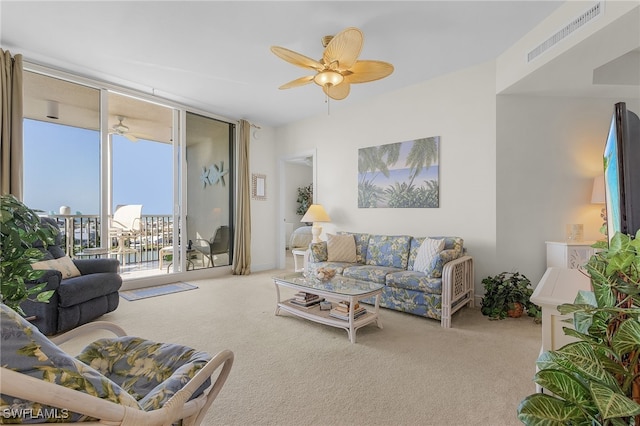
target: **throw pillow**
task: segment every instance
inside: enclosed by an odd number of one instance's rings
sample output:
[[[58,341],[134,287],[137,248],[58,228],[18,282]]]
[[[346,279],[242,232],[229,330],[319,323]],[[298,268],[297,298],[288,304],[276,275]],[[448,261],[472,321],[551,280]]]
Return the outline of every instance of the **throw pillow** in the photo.
[[[346,262],[355,263],[357,260],[355,239],[353,235],[337,235],[327,234],[327,241],[328,261],[339,262]]]
[[[32,264],[32,269],[37,270],[47,270],[52,269],[60,271],[63,279],[81,276],[80,272],[73,262],[69,256],[64,256],[60,258],[37,262]]]
[[[432,266],[435,257],[444,249],[445,243],[444,239],[437,239],[425,238],[425,239],[419,248],[414,263],[413,270],[415,271],[422,272],[428,275]]]

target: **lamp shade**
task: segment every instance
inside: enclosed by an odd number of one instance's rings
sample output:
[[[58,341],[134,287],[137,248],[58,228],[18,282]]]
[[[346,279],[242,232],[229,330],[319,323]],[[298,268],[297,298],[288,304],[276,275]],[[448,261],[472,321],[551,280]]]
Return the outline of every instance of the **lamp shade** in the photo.
[[[605,190],[604,175],[601,175],[594,178],[592,193],[591,202],[593,204],[605,204]]]
[[[301,222],[330,222],[330,217],[326,212],[322,205],[316,204],[312,204],[308,209],[304,216],[302,217]]]

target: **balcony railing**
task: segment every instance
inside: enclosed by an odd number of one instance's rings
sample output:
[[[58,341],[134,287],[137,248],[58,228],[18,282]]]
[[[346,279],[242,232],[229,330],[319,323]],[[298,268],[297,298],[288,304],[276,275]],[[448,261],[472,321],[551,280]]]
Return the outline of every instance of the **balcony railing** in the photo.
[[[72,258],[83,252],[88,248],[105,248],[111,250],[117,249],[117,240],[113,239],[102,244],[101,227],[100,217],[96,215],[49,215],[56,220],[64,237],[67,252]],[[141,233],[134,238],[130,238],[127,242],[130,248],[135,248],[137,252],[126,253],[126,262],[149,262],[158,261],[159,251],[162,247],[172,246],[173,232],[173,217],[169,215],[142,215],[142,222]]]

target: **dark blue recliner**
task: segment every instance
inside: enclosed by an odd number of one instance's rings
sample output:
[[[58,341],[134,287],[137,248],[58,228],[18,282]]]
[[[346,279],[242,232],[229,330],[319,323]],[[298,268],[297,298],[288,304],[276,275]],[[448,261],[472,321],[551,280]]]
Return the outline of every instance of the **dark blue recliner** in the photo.
[[[21,305],[27,316],[36,317],[31,321],[44,335],[52,335],[64,332],[91,321],[102,315],[113,311],[118,307],[119,301],[118,291],[122,284],[122,279],[119,273],[119,263],[117,259],[109,258],[72,260],[80,272],[81,276],[63,279],[61,271],[53,270],[48,270],[35,283],[47,282],[46,290],[56,290],[48,303],[25,301]],[[46,248],[40,243],[33,244],[45,253],[44,260],[55,259],[65,256],[63,246],[62,235],[58,232],[56,236],[55,244]],[[58,230],[56,220],[49,218],[42,218],[42,221],[51,224]]]

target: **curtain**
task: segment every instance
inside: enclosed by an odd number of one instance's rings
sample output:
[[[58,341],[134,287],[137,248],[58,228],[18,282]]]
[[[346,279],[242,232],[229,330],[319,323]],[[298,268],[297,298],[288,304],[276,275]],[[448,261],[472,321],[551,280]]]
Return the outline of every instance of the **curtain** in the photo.
[[[0,49],[0,93],[1,97],[0,108],[0,138],[1,194],[13,194],[17,199],[22,200],[23,183],[22,178],[22,166],[23,150],[22,145],[23,121],[22,68],[22,55],[11,56],[10,52]]]
[[[238,156],[238,190],[234,238],[233,263],[232,270],[234,275],[249,275],[251,262],[251,226],[250,203],[250,192],[251,188],[249,160],[250,146],[250,123],[245,120],[240,120],[238,139],[239,143]]]

